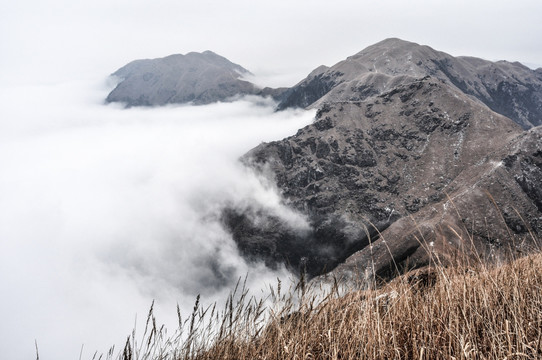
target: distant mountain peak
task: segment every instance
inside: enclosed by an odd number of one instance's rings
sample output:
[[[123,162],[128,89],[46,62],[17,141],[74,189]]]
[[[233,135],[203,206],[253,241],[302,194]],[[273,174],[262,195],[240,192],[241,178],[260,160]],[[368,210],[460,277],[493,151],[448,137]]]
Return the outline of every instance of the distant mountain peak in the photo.
[[[369,53],[376,51],[388,51],[392,50],[397,52],[402,51],[409,51],[422,48],[428,48],[428,46],[418,44],[418,43],[408,41],[397,38],[389,38],[369,46],[355,54],[351,56],[353,58]]]
[[[185,55],[177,54],[161,58],[149,60],[136,60],[124,66],[111,75],[121,78],[120,84],[107,96],[106,102],[121,102],[129,106],[152,106],[179,103],[207,104],[218,101],[224,101],[237,96],[257,94],[261,92],[255,85],[242,79],[243,75],[251,74],[248,70],[211,51],[207,50],[201,53],[191,52]]]
[[[373,47],[390,46],[388,47],[407,46],[421,46],[417,43],[405,40],[395,37],[390,37],[392,38],[387,38],[368,47],[368,48]]]

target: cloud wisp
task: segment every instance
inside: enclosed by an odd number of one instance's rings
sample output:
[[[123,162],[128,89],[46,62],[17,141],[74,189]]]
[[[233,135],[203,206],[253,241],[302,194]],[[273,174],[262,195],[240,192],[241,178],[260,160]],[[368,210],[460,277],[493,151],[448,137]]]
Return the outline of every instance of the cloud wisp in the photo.
[[[302,219],[283,206],[274,187],[261,181],[237,161],[242,154],[261,142],[282,138],[311,122],[315,114],[304,111],[273,112],[272,103],[258,99],[243,99],[233,103],[214,104],[202,107],[180,106],[149,109],[123,109],[118,105],[102,105],[104,89],[78,83],[1,90],[6,100],[0,122],[0,219],[0,284],[4,290],[0,306],[7,310],[0,336],[4,354],[12,359],[33,357],[35,339],[43,358],[70,359],[78,356],[82,343],[87,352],[104,351],[112,344],[120,346],[131,330],[136,313],[143,317],[154,298],[159,316],[175,325],[175,304],[188,311],[198,293],[208,301],[224,298],[238,279],[248,274],[249,286],[259,291],[265,283],[287,276],[286,270],[272,271],[258,264],[249,264],[240,257],[230,235],[221,227],[220,210],[224,204],[257,203],[303,224]],[[38,100],[32,106],[19,102],[22,92]]]

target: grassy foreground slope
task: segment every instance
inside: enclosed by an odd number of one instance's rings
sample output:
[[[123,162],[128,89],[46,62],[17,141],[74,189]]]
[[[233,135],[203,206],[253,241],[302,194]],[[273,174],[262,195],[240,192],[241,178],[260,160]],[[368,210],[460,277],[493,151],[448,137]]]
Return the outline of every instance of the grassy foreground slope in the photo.
[[[270,301],[273,305],[266,307],[263,302],[247,298],[243,290],[232,296],[222,312],[215,308],[203,309],[196,304],[193,314],[184,321],[179,314],[179,331],[175,337],[166,339],[164,331],[157,328],[151,310],[145,336],[139,344],[130,336],[119,358],[124,359],[529,359],[542,358],[542,254],[534,254],[497,266],[488,267],[479,262],[473,264],[466,263],[445,267],[436,266],[403,275],[379,289],[341,291],[337,286],[331,286],[322,298],[322,290],[309,289],[302,283],[292,291],[281,293],[280,284],[273,292]]]

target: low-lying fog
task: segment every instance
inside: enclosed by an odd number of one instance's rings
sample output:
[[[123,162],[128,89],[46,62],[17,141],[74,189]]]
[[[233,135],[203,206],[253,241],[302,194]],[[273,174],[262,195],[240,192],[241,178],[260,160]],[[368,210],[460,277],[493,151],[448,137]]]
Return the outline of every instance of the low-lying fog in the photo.
[[[288,277],[286,271],[273,272],[259,265],[249,265],[240,257],[230,236],[221,226],[218,217],[222,204],[258,202],[290,217],[270,183],[262,182],[238,163],[237,158],[261,142],[284,138],[312,121],[315,113],[304,111],[273,112],[273,102],[257,98],[198,107],[188,106],[125,109],[117,105],[102,105],[109,88],[97,84],[75,83],[1,89],[0,132],[0,271],[2,322],[0,333],[2,358],[27,359],[35,357],[34,340],[38,343],[40,359],[75,359],[84,343],[83,358],[90,358],[95,351],[106,352],[114,343],[119,349],[132,330],[136,317],[142,324],[151,303],[155,298],[158,321],[175,328],[177,302],[188,316],[198,293],[206,303],[225,298],[238,278],[248,274],[249,285],[257,294],[267,284],[276,282],[277,276]]]

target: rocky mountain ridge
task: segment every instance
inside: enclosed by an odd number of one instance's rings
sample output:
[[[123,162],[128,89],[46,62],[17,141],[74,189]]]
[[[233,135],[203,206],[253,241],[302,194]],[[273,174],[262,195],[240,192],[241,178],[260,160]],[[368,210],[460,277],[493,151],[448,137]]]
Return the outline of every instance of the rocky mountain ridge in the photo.
[[[331,67],[319,67],[306,78],[285,92],[277,108],[284,109],[289,107],[316,108],[327,102],[344,101],[359,101],[387,91],[401,84],[410,82],[412,78],[419,78],[429,76],[439,79],[485,104],[494,111],[510,118],[526,129],[542,124],[542,69],[532,70],[518,62],[511,63],[506,61],[493,62],[473,57],[455,57],[428,47],[394,38],[390,38],[371,46]]]
[[[249,258],[263,259],[269,264],[284,261],[294,269],[305,270],[312,277],[337,267],[343,276],[354,268],[367,269],[369,251],[371,260],[380,259],[371,266],[380,275],[390,273],[393,261],[399,266],[421,266],[428,263],[429,258],[418,238],[422,236],[444,255],[450,253],[450,245],[457,250],[464,245],[458,239],[455,245],[441,243],[436,239],[447,238],[436,229],[452,225],[461,231],[453,212],[442,210],[450,196],[455,199],[457,210],[474,221],[469,233],[479,252],[487,255],[503,253],[524,235],[526,226],[538,233],[542,230],[542,218],[537,204],[539,196],[533,186],[540,180],[540,130],[531,132],[529,144],[539,148],[527,151],[528,163],[537,164],[525,173],[535,176],[523,182],[531,184],[531,188],[521,185],[517,178],[525,175],[517,164],[514,171],[500,170],[509,154],[510,145],[525,133],[511,120],[492,111],[484,105],[438,79],[425,77],[398,86],[385,93],[364,100],[327,103],[320,108],[315,122],[287,139],[259,145],[244,156],[243,161],[254,168],[271,172],[288,205],[307,217],[312,231],[299,232],[263,211],[253,208],[251,216],[230,208],[225,216],[225,223],[244,254]],[[511,223],[521,223],[511,208],[532,215],[527,225],[507,236],[507,224],[502,224],[483,190],[489,191],[497,202],[505,204]],[[500,174],[499,186],[491,186],[494,172]],[[491,226],[480,222],[480,216],[489,219]],[[412,218],[416,220],[414,224],[407,222]]]

